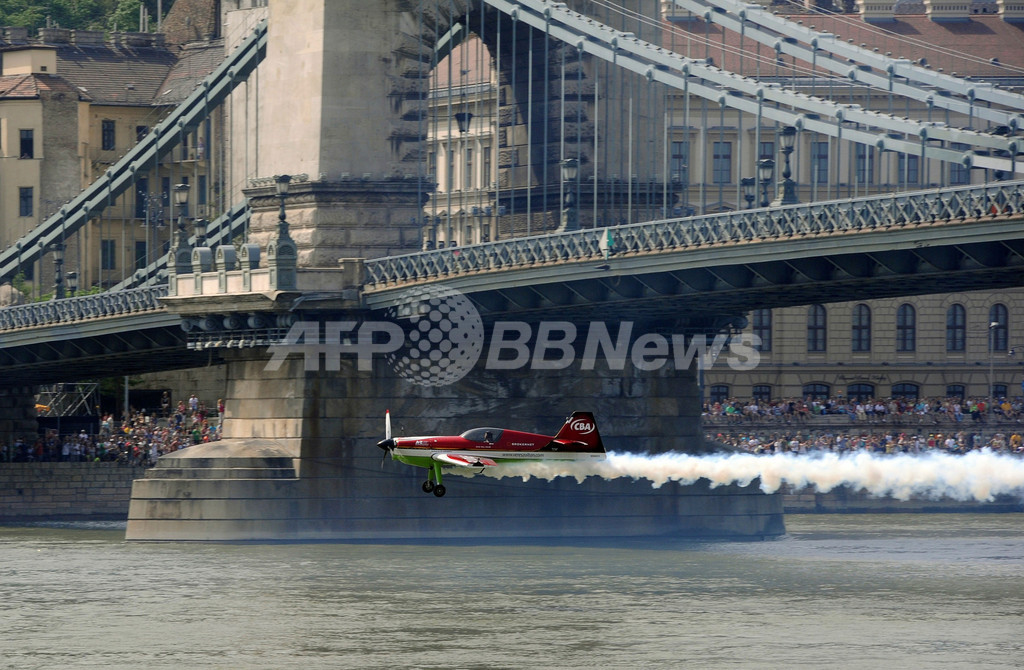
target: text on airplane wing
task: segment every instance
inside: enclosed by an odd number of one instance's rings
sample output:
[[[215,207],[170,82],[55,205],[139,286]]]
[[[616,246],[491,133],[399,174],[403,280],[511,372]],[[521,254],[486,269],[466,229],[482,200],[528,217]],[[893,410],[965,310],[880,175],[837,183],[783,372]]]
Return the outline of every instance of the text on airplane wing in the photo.
[[[434,453],[431,459],[451,465],[465,467],[497,466],[497,464],[494,460],[485,458],[460,454]]]

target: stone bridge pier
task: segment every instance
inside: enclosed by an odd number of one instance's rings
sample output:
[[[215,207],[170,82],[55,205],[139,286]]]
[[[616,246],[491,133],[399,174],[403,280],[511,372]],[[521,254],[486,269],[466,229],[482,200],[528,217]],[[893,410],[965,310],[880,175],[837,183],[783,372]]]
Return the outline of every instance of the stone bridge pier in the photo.
[[[643,372],[627,364],[619,371],[599,362],[592,371],[573,366],[546,370],[526,365],[515,369],[489,370],[487,350],[465,375],[442,387],[414,383],[394,356],[374,355],[361,370],[357,356],[295,347],[287,358],[274,346],[263,350],[224,350],[229,370],[224,440],[166,455],[133,489],[126,537],[133,540],[316,540],[507,538],[707,537],[760,538],[784,533],[781,497],[765,495],[755,486],[709,488],[706,482],[655,488],[647,481],[560,478],[552,481],[457,475],[454,469],[445,470],[446,495],[441,499],[420,491],[426,471],[383,458],[375,443],[383,437],[385,409],[391,411],[395,435],[457,434],[477,426],[496,426],[553,435],[573,410],[593,410],[607,449],[620,452],[701,452],[699,387],[695,365],[678,371],[671,365]],[[344,316],[320,314],[320,329]]]

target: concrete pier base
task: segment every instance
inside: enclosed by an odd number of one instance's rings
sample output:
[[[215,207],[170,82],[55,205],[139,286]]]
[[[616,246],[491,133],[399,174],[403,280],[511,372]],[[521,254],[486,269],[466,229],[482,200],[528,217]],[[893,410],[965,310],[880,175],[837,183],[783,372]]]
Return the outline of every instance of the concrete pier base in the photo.
[[[445,474],[446,496],[440,499],[420,491],[426,471],[384,459],[375,444],[382,436],[384,410],[391,408],[396,434],[456,434],[475,426],[494,425],[553,435],[572,410],[593,410],[608,450],[651,452],[702,450],[695,373],[691,370],[644,373],[578,372],[525,370],[494,373],[475,368],[466,378],[445,387],[420,387],[395,375],[382,360],[369,372],[359,372],[344,364],[339,372],[307,371],[301,359],[290,358],[279,370],[268,370],[266,360],[238,356],[229,363],[229,389],[224,441],[168,454],[133,489],[127,528],[127,539],[215,541],[433,540],[449,538],[710,537],[756,539],[784,534],[782,496],[762,494],[755,486],[709,488],[703,481],[689,486],[669,484],[655,490],[648,481],[558,479],[554,482]]]

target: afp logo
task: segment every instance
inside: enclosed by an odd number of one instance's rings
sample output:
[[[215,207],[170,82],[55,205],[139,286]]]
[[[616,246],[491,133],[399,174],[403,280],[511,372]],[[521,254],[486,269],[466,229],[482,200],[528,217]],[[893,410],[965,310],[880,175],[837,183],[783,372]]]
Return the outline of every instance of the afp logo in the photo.
[[[570,423],[570,428],[574,431],[581,434],[587,434],[593,432],[595,429],[595,424],[589,421],[581,419],[579,419]]]

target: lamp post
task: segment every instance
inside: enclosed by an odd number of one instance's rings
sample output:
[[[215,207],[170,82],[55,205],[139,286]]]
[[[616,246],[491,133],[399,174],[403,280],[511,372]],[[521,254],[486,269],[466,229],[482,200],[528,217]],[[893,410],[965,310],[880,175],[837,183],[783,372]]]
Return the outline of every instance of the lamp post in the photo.
[[[65,297],[65,293],[62,274],[62,268],[64,261],[64,256],[65,246],[62,241],[53,246],[55,271],[54,286],[54,299],[60,299]]]
[[[787,205],[799,203],[796,193],[795,183],[791,178],[790,156],[794,149],[796,139],[797,129],[793,126],[787,126],[779,132],[780,149],[784,157],[782,178],[778,185],[776,198],[773,204],[778,205]]]
[[[756,195],[757,180],[752,177],[741,178],[741,186],[744,198],[747,204],[747,209],[752,208]]]
[[[278,229],[278,233],[268,246],[268,267],[270,271],[271,288],[282,290],[295,290],[297,286],[297,246],[289,233],[289,225],[286,219],[285,202],[288,195],[291,175],[276,175],[274,179],[277,193],[280,203]]]
[[[197,218],[194,222],[194,230],[196,238],[196,247],[202,247],[206,246],[206,237],[208,225],[208,221],[204,218]]]
[[[575,231],[579,229],[578,214],[574,196],[579,172],[579,161],[575,158],[568,158],[561,162],[561,174],[565,197],[561,223],[557,232]]]
[[[989,364],[988,387],[988,405],[986,409],[986,414],[990,416],[993,411],[994,388],[993,375],[994,342],[995,330],[1001,324],[997,321],[991,321],[989,327]]]
[[[768,207],[770,203],[769,198],[769,186],[773,178],[775,163],[773,159],[772,158],[762,159],[758,162],[757,170],[762,189],[761,207]]]
[[[70,293],[70,297],[74,297],[78,287],[78,273],[75,271],[71,271],[67,273],[67,278],[68,288]]]
[[[191,248],[189,244],[185,224],[185,213],[188,203],[190,184],[181,183],[174,186],[173,191],[174,202],[177,209],[177,217],[174,247],[174,262],[176,273],[181,274],[188,274],[192,271],[191,262]]]

